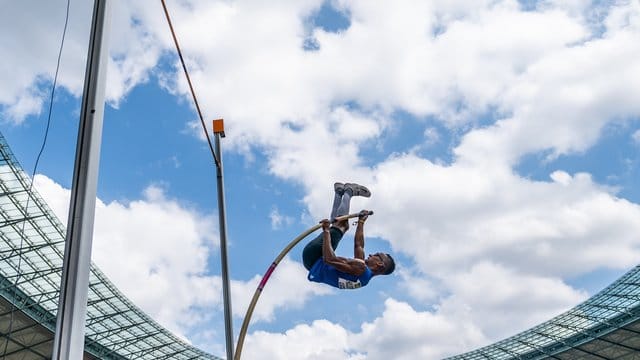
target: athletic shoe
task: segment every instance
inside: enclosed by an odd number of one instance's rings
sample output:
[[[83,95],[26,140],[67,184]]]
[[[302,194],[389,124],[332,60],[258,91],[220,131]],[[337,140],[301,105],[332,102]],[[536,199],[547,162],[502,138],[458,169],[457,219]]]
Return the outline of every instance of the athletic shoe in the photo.
[[[352,196],[357,196],[370,197],[371,193],[368,188],[365,187],[365,186],[354,183],[346,183],[344,186],[346,191],[346,189],[351,189],[352,191]]]
[[[334,190],[338,195],[342,195],[344,193],[345,189],[345,184],[339,182],[335,182],[337,183],[334,183]]]

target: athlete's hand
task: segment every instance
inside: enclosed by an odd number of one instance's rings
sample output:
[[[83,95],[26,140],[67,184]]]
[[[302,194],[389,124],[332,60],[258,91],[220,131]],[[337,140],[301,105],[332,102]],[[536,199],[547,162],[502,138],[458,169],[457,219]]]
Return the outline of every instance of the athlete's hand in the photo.
[[[322,226],[323,231],[328,231],[330,228],[331,223],[330,222],[328,219],[324,219],[320,221],[320,223]]]
[[[366,221],[370,213],[370,211],[366,210],[361,210],[358,215],[359,221]]]

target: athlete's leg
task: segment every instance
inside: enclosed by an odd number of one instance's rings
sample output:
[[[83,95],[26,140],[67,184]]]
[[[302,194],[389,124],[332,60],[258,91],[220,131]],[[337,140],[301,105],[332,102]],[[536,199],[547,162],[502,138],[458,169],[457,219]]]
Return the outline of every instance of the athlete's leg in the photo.
[[[354,183],[348,183],[344,184],[345,191],[347,189],[351,189],[352,191],[352,196],[358,196],[367,197],[367,198],[371,196],[371,193],[368,188],[362,185]]]
[[[319,235],[308,243],[303,250],[303,263],[306,269],[310,270],[317,261],[322,258],[323,233],[320,233]],[[339,228],[331,226],[330,230],[331,246],[335,250],[343,236],[344,233]]]
[[[359,196],[370,197],[371,193],[367,188],[361,185],[353,183],[346,184],[338,183],[334,183],[334,198],[332,207],[331,220],[337,217],[349,214],[351,196]],[[322,257],[322,252],[323,234],[321,233],[307,244],[303,251],[303,262],[305,267],[310,270],[317,260]],[[343,236],[349,227],[348,220],[343,220],[333,224],[330,229],[331,243],[332,248],[335,250]]]
[[[340,204],[336,210],[336,216],[334,217],[337,217],[349,214],[350,204],[351,197],[353,196],[353,192],[351,188],[346,188],[341,198]]]
[[[334,185],[334,197],[331,214],[329,220],[332,221],[338,216],[337,211],[339,207],[342,200],[342,196],[344,193],[344,184],[337,182]]]
[[[366,187],[358,184],[352,183],[344,184],[344,192],[342,196],[340,204],[335,212],[337,217],[349,214],[350,208],[350,201],[353,196],[357,196],[370,197],[372,193]],[[348,220],[337,222],[331,225],[338,228],[345,234],[349,227]]]

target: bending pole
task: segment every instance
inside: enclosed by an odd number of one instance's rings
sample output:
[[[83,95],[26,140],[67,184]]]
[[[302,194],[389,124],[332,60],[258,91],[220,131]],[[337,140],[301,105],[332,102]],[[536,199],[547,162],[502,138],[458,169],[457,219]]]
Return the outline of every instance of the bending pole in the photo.
[[[323,225],[319,223],[302,233],[287,245],[276,258],[264,275],[256,290],[245,315],[238,339],[234,360],[240,360],[244,340],[252,314],[263,289],[273,272],[279,263],[289,251],[303,239],[321,227]],[[348,219],[358,217],[360,213],[354,213],[335,218],[335,221],[339,221]],[[374,212],[369,212],[370,216]]]

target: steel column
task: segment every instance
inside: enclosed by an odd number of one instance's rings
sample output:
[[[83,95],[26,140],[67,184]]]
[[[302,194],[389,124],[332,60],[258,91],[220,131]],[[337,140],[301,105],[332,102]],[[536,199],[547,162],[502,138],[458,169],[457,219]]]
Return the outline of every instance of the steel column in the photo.
[[[83,97],[77,143],[73,180],[62,273],[60,298],[52,358],[58,360],[79,360],[83,358],[85,325],[91,257],[91,253],[98,173],[104,110],[104,98],[108,51],[108,36],[111,13],[110,0],[95,0],[87,60]]]

